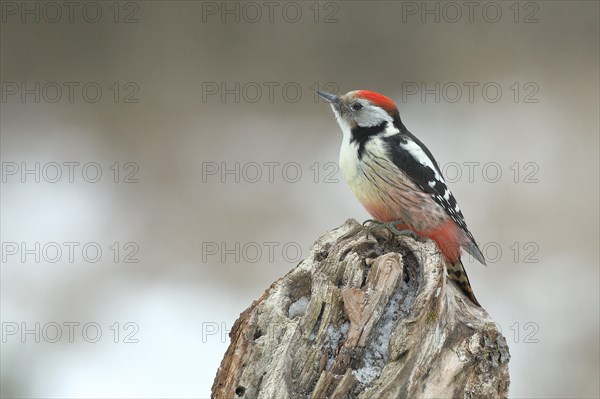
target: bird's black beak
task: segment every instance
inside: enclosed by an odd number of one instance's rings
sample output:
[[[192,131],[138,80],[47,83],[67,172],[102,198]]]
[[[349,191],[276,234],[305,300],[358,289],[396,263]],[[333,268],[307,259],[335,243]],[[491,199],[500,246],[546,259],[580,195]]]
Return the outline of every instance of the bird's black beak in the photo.
[[[317,94],[321,97],[326,101],[333,104],[339,104],[340,98],[339,100],[339,96],[326,92],[316,90]]]

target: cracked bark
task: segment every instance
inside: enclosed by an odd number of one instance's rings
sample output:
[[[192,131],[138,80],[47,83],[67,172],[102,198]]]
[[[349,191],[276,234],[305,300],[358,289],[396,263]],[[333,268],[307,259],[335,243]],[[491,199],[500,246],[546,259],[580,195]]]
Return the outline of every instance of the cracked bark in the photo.
[[[231,343],[222,361],[212,388],[212,397],[220,399],[247,398],[501,398],[507,397],[509,384],[508,362],[510,357],[505,339],[485,310],[474,305],[451,283],[447,282],[443,259],[434,242],[421,238],[417,241],[405,236],[395,237],[383,229],[367,236],[366,229],[351,218],[342,226],[323,235],[313,246],[307,258],[285,276],[277,281],[238,318],[230,333]]]

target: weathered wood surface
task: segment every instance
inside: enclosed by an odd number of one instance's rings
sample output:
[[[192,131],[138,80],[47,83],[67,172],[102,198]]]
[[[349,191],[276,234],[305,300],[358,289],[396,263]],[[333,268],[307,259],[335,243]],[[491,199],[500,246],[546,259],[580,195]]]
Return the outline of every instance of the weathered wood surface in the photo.
[[[385,229],[368,235],[365,229],[352,218],[342,226],[322,236],[313,246],[308,257],[284,277],[277,281],[241,315],[230,332],[231,343],[223,359],[212,388],[212,397],[220,399],[245,398],[341,398],[503,398],[507,396],[509,384],[508,363],[510,355],[505,340],[486,311],[470,303],[452,283],[447,283],[443,260],[434,242],[420,238],[416,241],[409,237],[392,237]]]

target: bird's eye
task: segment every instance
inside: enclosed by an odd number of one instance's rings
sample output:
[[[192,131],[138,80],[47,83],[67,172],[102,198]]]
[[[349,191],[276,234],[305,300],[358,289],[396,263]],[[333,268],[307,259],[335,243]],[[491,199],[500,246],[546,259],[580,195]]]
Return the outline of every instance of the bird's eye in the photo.
[[[358,111],[362,109],[363,107],[364,106],[360,103],[355,103],[351,105],[351,107],[354,111]]]

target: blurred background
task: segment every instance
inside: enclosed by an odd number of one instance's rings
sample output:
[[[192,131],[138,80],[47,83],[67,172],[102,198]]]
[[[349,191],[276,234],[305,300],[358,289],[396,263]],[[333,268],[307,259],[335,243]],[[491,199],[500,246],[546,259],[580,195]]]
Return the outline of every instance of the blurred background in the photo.
[[[1,244],[1,395],[7,398],[157,397],[206,398],[229,339],[227,333],[239,315],[275,281],[296,266],[319,236],[352,218],[362,221],[369,217],[354,198],[336,167],[342,135],[328,106],[314,96],[315,88],[339,93],[359,88],[380,91],[396,100],[405,125],[427,144],[437,159],[489,263],[487,268],[467,258],[466,267],[478,298],[503,331],[511,350],[511,398],[595,398],[599,397],[599,2],[593,1],[479,2],[282,2],[118,1],[76,2],[1,1]]]

